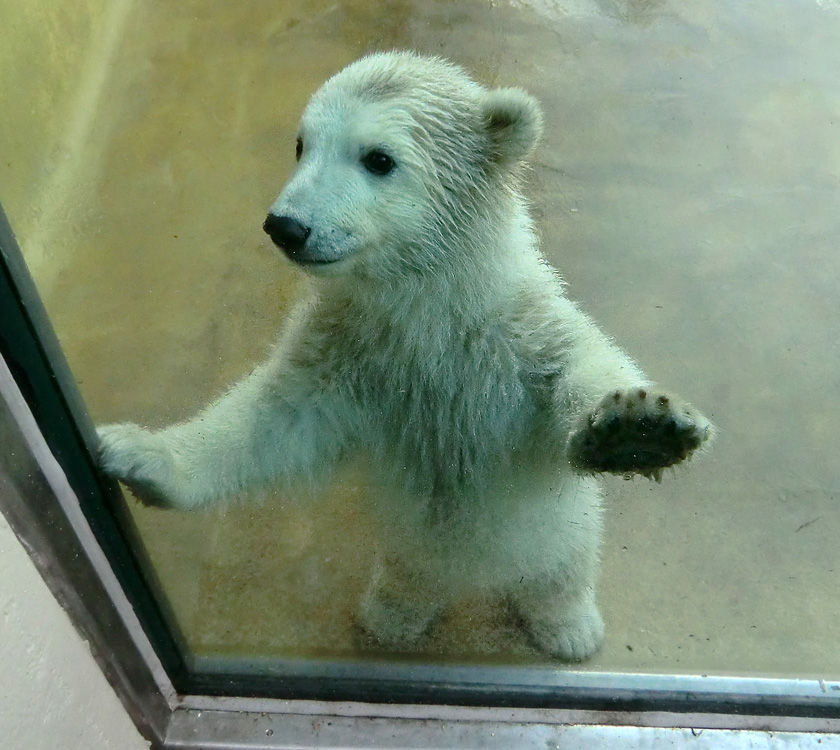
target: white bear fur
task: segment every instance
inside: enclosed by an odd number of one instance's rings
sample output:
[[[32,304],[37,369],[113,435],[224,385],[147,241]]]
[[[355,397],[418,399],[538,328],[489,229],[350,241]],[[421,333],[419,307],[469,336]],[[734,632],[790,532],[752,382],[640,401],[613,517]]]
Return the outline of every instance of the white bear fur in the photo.
[[[370,482],[369,499],[381,521],[382,561],[361,604],[360,623],[386,645],[400,648],[416,642],[444,607],[467,592],[484,591],[507,599],[540,650],[562,659],[581,660],[597,650],[605,631],[594,600],[602,522],[601,494],[593,474],[573,467],[566,450],[572,433],[588,420],[606,393],[650,386],[640,369],[566,298],[561,280],[543,259],[520,187],[519,174],[543,127],[538,104],[520,89],[485,89],[452,64],[406,52],[367,56],[334,76],[314,95],[301,120],[301,162],[271,210],[312,228],[308,241],[322,263],[311,267],[313,294],[292,316],[271,358],[192,421],[154,432],[129,424],[101,428],[103,467],[151,503],[186,510],[216,503],[251,488],[279,484],[289,487],[327,479],[333,466],[347,458],[366,460]],[[362,167],[359,158],[372,149],[386,150],[397,166],[386,176],[373,175]]]

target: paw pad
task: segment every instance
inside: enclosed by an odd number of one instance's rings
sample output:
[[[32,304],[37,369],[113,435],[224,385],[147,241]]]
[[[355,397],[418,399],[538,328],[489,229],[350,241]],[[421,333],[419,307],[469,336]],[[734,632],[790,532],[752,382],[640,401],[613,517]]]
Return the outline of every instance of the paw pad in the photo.
[[[569,442],[569,458],[573,466],[586,471],[615,473],[629,476],[639,474],[661,481],[662,469],[678,464],[689,456],[711,437],[712,428],[708,420],[687,404],[675,403],[674,399],[664,394],[653,396],[644,388],[609,393],[582,421],[582,425],[572,435]]]

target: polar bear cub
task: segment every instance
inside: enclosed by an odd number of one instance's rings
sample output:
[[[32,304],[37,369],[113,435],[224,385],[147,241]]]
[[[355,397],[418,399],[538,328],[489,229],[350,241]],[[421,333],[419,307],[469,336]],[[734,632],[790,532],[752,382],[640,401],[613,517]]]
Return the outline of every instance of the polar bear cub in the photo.
[[[269,212],[263,228],[291,262],[312,276],[313,296],[292,315],[270,359],[194,419],[156,432],[124,423],[100,428],[102,467],[152,505],[186,510],[208,506],[254,487],[326,481],[334,465],[351,458],[367,463],[368,500],[381,524],[379,564],[361,604],[359,623],[385,647],[406,648],[417,642],[447,605],[467,592],[484,591],[507,603],[538,649],[561,660],[584,660],[600,646],[605,628],[595,600],[602,512],[596,472],[638,474],[659,479],[663,469],[681,462],[711,437],[712,426],[698,411],[653,386],[632,361],[565,297],[562,282],[543,259],[520,187],[520,174],[542,131],[542,116],[536,101],[521,89],[482,87],[451,63],[406,52],[368,55],[335,75],[313,96],[302,117],[296,141],[297,169]]]

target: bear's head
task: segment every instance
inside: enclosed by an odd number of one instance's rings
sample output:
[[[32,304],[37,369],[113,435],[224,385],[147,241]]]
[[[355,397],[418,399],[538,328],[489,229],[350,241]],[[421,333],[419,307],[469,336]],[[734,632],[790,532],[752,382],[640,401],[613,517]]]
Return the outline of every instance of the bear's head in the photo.
[[[506,231],[498,223],[511,220],[510,200],[518,196],[518,172],[542,133],[542,117],[537,102],[524,91],[513,88],[488,89],[474,82],[462,69],[440,59],[420,56],[407,51],[368,55],[335,75],[313,96],[302,117],[296,141],[297,167],[286,187],[271,208],[263,228],[292,261],[321,276],[346,273],[377,278],[431,271],[479,251]]]

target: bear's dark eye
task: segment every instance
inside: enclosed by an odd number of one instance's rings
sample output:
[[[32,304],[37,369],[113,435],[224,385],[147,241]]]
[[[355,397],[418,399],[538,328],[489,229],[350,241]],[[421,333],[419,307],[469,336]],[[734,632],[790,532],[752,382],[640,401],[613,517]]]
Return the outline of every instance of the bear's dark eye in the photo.
[[[387,154],[380,150],[372,150],[362,157],[361,161],[366,170],[373,174],[380,176],[384,176],[390,173],[396,165],[393,159]]]
[[[301,157],[303,149],[303,141],[301,137],[298,137],[296,141],[296,149],[295,153],[297,162]]]

